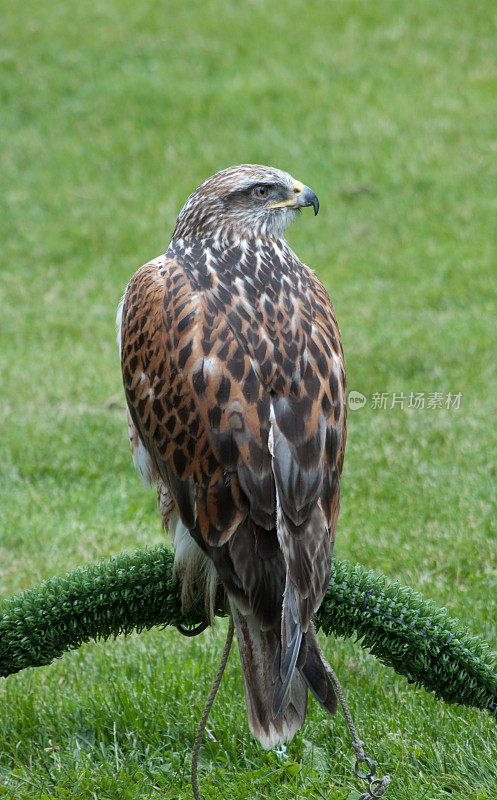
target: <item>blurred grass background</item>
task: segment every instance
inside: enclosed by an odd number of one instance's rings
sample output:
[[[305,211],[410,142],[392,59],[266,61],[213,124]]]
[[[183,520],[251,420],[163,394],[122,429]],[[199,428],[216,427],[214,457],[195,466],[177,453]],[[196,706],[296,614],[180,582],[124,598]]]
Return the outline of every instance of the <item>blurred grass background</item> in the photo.
[[[153,493],[144,493],[129,456],[114,326],[115,307],[135,268],[166,249],[174,220],[187,195],[208,175],[231,164],[256,161],[284,168],[316,190],[322,205],[317,219],[305,213],[287,236],[299,256],[318,271],[333,300],[342,332],[350,387],[369,399],[363,409],[351,412],[336,552],[419,588],[497,646],[496,423],[497,16],[494,2],[360,0],[155,3],[151,0],[75,3],[25,0],[21,6],[7,1],[1,7],[0,273],[0,597],[99,557],[163,540]],[[0,683],[0,798],[189,798],[188,764],[196,727],[222,647],[224,626],[190,643],[168,630],[82,648],[47,668],[23,672]],[[395,799],[494,798],[497,794],[496,724],[483,713],[447,706],[410,687],[351,642],[327,642],[327,651],[344,684],[370,754],[395,777],[390,793]],[[289,747],[286,761],[264,752],[248,736],[238,656],[234,651],[204,742],[202,790],[205,797],[358,798],[358,784],[351,776],[353,757],[343,719],[330,723],[313,702],[306,727]],[[462,393],[461,409],[373,409],[374,392]]]

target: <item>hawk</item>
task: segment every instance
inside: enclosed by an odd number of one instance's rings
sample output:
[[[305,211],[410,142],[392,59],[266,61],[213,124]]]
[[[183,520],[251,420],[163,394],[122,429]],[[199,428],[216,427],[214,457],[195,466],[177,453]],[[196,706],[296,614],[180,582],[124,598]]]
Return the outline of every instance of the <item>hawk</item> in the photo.
[[[330,299],[314,272],[297,258],[283,237],[286,228],[302,207],[312,206],[316,215],[320,206],[315,192],[279,169],[250,164],[224,169],[203,182],[188,198],[177,219],[167,251],[138,270],[129,282],[118,312],[119,339],[133,461],[145,485],[157,484],[159,505],[165,527],[174,530],[175,574],[183,580],[182,597],[185,606],[201,585],[212,615],[219,582],[226,592],[237,634],[250,730],[267,750],[291,738],[304,723],[309,690],[332,715],[338,705],[312,624],[312,616],[321,603],[329,581],[346,435],[346,379],[340,335]]]

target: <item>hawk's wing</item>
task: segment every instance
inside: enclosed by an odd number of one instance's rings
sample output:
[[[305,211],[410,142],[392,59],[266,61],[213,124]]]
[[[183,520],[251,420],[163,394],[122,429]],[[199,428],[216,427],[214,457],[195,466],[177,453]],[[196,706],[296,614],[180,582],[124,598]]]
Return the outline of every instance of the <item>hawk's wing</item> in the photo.
[[[253,598],[268,585],[266,565],[256,581],[253,568],[246,556],[246,546],[263,562],[265,548],[276,558],[275,528],[277,505],[280,522],[278,537],[290,577],[300,599],[300,615],[304,631],[323,594],[329,577],[329,558],[339,505],[339,487],[345,440],[345,377],[339,333],[329,298],[312,271],[300,263],[286,244],[277,249],[263,244],[254,249],[235,246],[221,251],[207,245],[173,242],[166,255],[142,267],[131,280],[125,295],[121,333],[123,380],[131,418],[156,470],[170,491],[184,524],[213,557],[226,584],[227,576],[220,563],[222,547],[239,528],[240,536],[229,545],[230,566],[247,596]]]
[[[125,295],[121,331],[123,379],[130,416],[161,478],[170,488],[180,516],[189,529],[198,528],[205,543],[217,546],[226,541],[247,514],[247,497],[240,489],[240,480],[253,490],[254,501],[258,494],[256,517],[272,528],[271,516],[274,511],[274,495],[267,446],[268,410],[263,414],[263,388],[256,379],[248,355],[244,353],[227,323],[206,293],[195,291],[183,265],[165,256],[142,267],[131,280]]]
[[[251,727],[262,741],[272,742],[301,726],[305,713],[307,684],[327,710],[334,712],[337,704],[309,621],[327,589],[339,501],[340,478],[346,437],[346,392],[342,347],[331,303],[320,282],[283,241],[253,241],[219,250],[214,242],[173,241],[165,255],[139,269],[127,287],[122,312],[121,335],[122,371],[130,418],[130,432],[135,461],[143,477],[159,476],[161,507],[169,514],[171,496],[183,523],[210,558],[236,607],[233,611],[237,627]],[[268,682],[274,681],[272,700],[268,695]],[[277,653],[280,673],[272,674]],[[245,653],[245,639],[253,641]]]

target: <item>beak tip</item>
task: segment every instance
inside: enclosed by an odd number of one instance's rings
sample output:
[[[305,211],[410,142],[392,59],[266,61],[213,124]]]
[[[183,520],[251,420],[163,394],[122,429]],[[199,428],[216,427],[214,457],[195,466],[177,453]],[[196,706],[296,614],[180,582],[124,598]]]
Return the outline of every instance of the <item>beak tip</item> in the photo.
[[[303,205],[312,206],[314,211],[315,217],[318,213],[319,209],[319,201],[317,196],[314,191],[307,186],[305,186],[302,195]]]

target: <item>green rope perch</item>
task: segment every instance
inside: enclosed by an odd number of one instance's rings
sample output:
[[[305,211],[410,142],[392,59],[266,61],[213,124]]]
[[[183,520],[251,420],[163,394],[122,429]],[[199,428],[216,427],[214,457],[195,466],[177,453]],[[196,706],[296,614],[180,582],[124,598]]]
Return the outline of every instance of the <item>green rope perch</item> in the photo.
[[[80,568],[61,577],[55,577],[0,603],[0,676],[6,676],[28,667],[46,665],[66,651],[77,648],[84,642],[148,629],[158,625],[196,625],[205,619],[202,607],[195,608],[186,616],[181,613],[180,588],[172,579],[173,554],[164,546],[122,554],[101,563]],[[468,632],[459,622],[409,588],[375,575],[363,567],[335,558],[331,580],[323,603],[315,617],[315,624],[327,634],[349,637],[355,634],[359,642],[384,663],[406,677],[409,682],[424,686],[446,701],[470,705],[497,713],[497,654],[490,653],[486,643]]]

